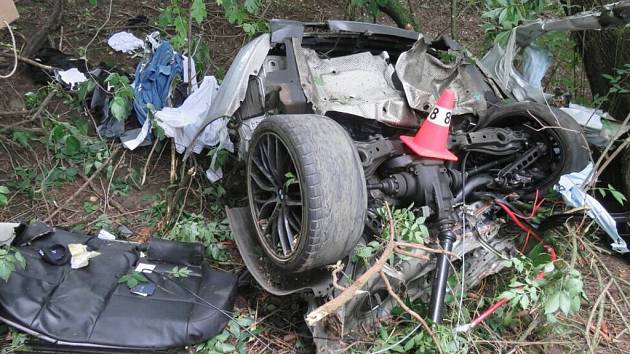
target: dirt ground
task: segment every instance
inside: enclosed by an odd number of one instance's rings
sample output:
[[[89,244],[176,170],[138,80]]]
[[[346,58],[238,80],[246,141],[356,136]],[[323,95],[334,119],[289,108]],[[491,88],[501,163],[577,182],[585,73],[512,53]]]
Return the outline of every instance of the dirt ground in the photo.
[[[53,188],[33,188],[45,194],[43,198],[34,199],[24,193],[11,193],[9,206],[0,210],[0,221],[43,220],[59,209],[51,223],[68,227],[79,227],[87,232],[99,229],[99,216],[106,215],[115,228],[124,225],[133,231],[132,239],[142,240],[158,230],[160,225],[150,218],[152,209],[170,182],[171,158],[170,150],[166,145],[156,153],[149,161],[150,146],[120,153],[114,168],[114,176],[124,178],[139,170],[147,169],[146,182],[139,188],[134,188],[124,195],[111,191],[112,181],[102,177],[97,178],[66,206],[64,202],[86,182],[86,176],[80,176],[73,182],[67,182]],[[512,347],[516,352],[539,353],[581,352],[587,350],[589,343],[584,333],[589,323],[597,323],[597,316],[591,310],[606,287],[611,297],[606,296],[599,344],[595,352],[630,352],[629,304],[623,298],[623,291],[630,292],[630,274],[627,260],[597,249],[597,258],[585,252],[578,262],[586,279],[587,298],[579,316],[561,321],[569,328],[564,332],[522,337],[518,332],[500,340],[509,341],[500,348]],[[109,1],[98,0],[98,7],[90,7],[87,0],[67,0],[60,31],[48,34],[50,42],[63,52],[79,56],[94,37],[85,54],[89,63],[103,63],[127,72],[133,72],[137,59],[125,54],[114,52],[107,46],[106,40],[112,33],[126,29],[127,20],[142,14],[149,19],[149,26],[129,29],[141,38],[154,29],[163,1],[112,1],[111,15],[108,10]],[[271,296],[254,287],[251,292],[237,298],[237,307],[255,309],[269,315],[262,323],[268,330],[265,335],[272,339],[278,352],[311,351],[312,344],[303,322],[304,305]],[[203,25],[196,28],[210,47],[211,74],[226,70],[236,52],[248,40],[242,31],[226,22],[222,11],[213,1],[209,1],[208,18]],[[50,170],[51,153],[45,144],[34,142],[26,147],[18,144],[0,129],[0,186],[19,179],[17,168],[38,171]],[[307,0],[281,1],[272,0],[264,10],[265,18],[285,18],[311,22],[344,18],[344,0],[327,1]],[[8,126],[33,114],[12,114],[28,110],[24,94],[37,91],[41,86],[32,81],[26,69],[22,68],[10,79],[0,81],[0,127]],[[421,29],[429,37],[450,33],[450,8],[445,1],[432,0],[426,1],[412,0]],[[476,55],[481,54],[486,46],[483,30],[479,27],[481,10],[470,2],[465,2],[457,17],[456,38]],[[22,47],[50,13],[53,1],[17,0],[21,17],[15,24],[18,47]],[[90,135],[94,135],[93,121],[87,116],[69,108],[63,97],[54,97],[46,110],[58,121],[77,119],[87,121]],[[35,120],[27,126],[44,140],[48,135]],[[13,59],[0,56],[0,67],[4,73]],[[4,44],[11,42],[6,30],[0,30],[0,41]],[[84,209],[86,200],[98,206],[97,210],[89,212]],[[598,274],[591,266],[601,269],[598,258],[609,268]],[[202,205],[197,212],[206,215],[210,212],[207,205]],[[306,346],[298,351],[295,346],[298,340]],[[390,24],[388,19],[381,17],[378,22]],[[595,330],[592,325],[589,334],[591,339]],[[607,285],[612,278],[617,284]],[[237,252],[232,250],[233,255],[238,259]],[[236,267],[242,267],[237,259]]]

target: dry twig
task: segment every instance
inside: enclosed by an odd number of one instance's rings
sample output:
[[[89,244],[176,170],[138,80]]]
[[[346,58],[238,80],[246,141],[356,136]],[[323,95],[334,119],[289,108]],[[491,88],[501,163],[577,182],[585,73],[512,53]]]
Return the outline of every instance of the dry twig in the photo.
[[[93,174],[89,177],[87,181],[85,181],[83,185],[72,194],[69,198],[65,200],[61,206],[60,206],[44,220],[44,223],[48,223],[75,198],[88,186],[95,177],[99,175],[101,171],[107,167],[111,162],[113,158],[118,154],[119,148],[117,147],[112,153]]]
[[[306,321],[309,326],[312,326],[316,323],[329,315],[334,313],[342,306],[353,298],[358,290],[359,290],[381,270],[393,252],[396,243],[394,240],[395,229],[392,215],[388,204],[385,205],[387,211],[390,227],[390,238],[384,250],[378,260],[352,284],[343,291],[336,297],[314,310],[306,316]]]

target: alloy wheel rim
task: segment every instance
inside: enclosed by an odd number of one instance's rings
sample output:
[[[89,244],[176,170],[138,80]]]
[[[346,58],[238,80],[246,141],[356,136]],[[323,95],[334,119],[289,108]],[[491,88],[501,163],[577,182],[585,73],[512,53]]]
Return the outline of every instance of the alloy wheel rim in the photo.
[[[301,241],[303,218],[302,188],[295,162],[285,144],[279,136],[270,132],[265,132],[258,137],[251,148],[248,160],[248,190],[250,206],[259,238],[268,255],[280,262],[285,262],[293,257],[298,249]]]

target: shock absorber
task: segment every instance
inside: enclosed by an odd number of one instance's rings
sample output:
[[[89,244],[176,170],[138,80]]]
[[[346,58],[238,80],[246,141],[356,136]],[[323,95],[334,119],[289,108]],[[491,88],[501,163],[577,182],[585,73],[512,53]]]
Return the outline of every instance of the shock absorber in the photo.
[[[429,310],[430,310],[430,318],[435,323],[440,323],[443,318],[444,301],[446,293],[446,289],[450,267],[450,259],[449,255],[445,253],[442,253],[437,256],[435,277],[432,286],[432,292]],[[440,248],[450,253],[453,248],[453,244],[456,240],[456,237],[452,230],[452,223],[444,221],[440,223],[438,236]]]

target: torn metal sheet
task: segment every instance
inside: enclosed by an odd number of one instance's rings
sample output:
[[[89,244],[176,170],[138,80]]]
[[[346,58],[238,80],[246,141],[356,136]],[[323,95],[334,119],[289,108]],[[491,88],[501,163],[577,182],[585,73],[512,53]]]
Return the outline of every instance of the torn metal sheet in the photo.
[[[483,92],[470,89],[478,86],[464,68],[468,65],[474,65],[466,63],[464,57],[459,56],[451,63],[445,63],[436,57],[427,53],[429,46],[424,40],[418,40],[410,50],[401,54],[396,64],[396,72],[403,85],[404,90],[409,106],[420,111],[426,111],[435,106],[435,99],[444,89],[449,87],[457,92],[458,102],[452,114],[476,113],[487,109],[487,104]]]
[[[612,241],[611,246],[613,250],[622,253],[626,253],[630,252],[625,241],[621,237],[618,232],[615,219],[610,214],[595,198],[587,194],[583,188],[593,179],[593,164],[591,162],[583,171],[563,175],[554,187],[555,190],[561,194],[566,204],[578,208],[587,208],[587,215],[597,222],[597,223],[608,235]]]
[[[195,139],[199,136],[205,127],[211,122],[222,117],[231,117],[238,108],[246,94],[249,75],[258,75],[259,72],[271,47],[269,34],[265,33],[246,44],[239,52],[232,63],[215,97],[206,117],[195,134]],[[192,143],[188,148],[187,155],[191,152]]]
[[[570,103],[568,107],[561,107],[560,109],[571,116],[578,124],[584,128],[582,132],[589,144],[604,147],[613,139],[628,131],[630,126],[623,126],[617,122],[607,113],[601,110],[583,106],[578,104]]]
[[[546,104],[546,100],[550,95],[545,93],[535,80],[527,80],[533,76],[529,73],[534,69],[537,73],[536,78],[542,78],[547,69],[543,70],[542,64],[536,65],[531,65],[527,73],[521,73],[514,67],[514,60],[520,49],[528,47],[535,40],[546,33],[554,31],[563,31],[599,30],[624,24],[630,20],[630,1],[627,0],[604,6],[604,11],[589,11],[561,18],[541,19],[515,27],[504,45],[497,43],[481,59],[480,64],[492,77],[506,88],[511,91],[515,98],[520,101],[528,100]],[[523,51],[524,60],[536,61],[543,64],[545,53],[539,51],[535,53]]]
[[[517,101],[532,101],[545,104],[545,94],[541,86],[528,82],[524,76],[518,72],[513,63],[518,49],[516,45],[514,31],[513,31],[505,47],[497,44],[488,51],[481,60],[481,64],[499,84],[508,89]],[[529,58],[545,55],[541,52],[530,54]]]
[[[334,32],[346,32],[363,33],[367,35],[376,34],[386,35],[418,40],[422,38],[422,34],[417,32],[389,26],[372,23],[359,22],[353,21],[329,20],[327,23],[330,30]]]
[[[249,144],[251,140],[255,128],[267,117],[263,116],[259,116],[261,117],[256,117],[245,120],[238,128],[239,137],[238,154],[239,159],[245,161],[247,156],[245,155],[249,149]]]
[[[304,31],[304,23],[300,21],[289,20],[281,19],[273,19],[269,22],[271,34],[271,43],[281,43],[285,40],[291,38],[302,38]]]
[[[579,13],[575,15],[560,18],[542,19],[536,20],[516,27],[516,42],[521,47],[525,47],[535,40],[546,33],[554,31],[558,31],[562,32],[569,31],[599,30],[621,25],[630,20],[630,1],[626,0],[611,4],[603,5],[603,11],[590,11]]]
[[[307,98],[313,105],[315,112],[323,115],[329,112],[340,112],[377,120],[386,124],[401,127],[417,127],[419,122],[407,105],[403,93],[395,88],[392,79],[394,72],[394,67],[390,64],[387,52],[383,52],[379,55],[373,55],[367,52],[327,59],[321,59],[315,50],[301,48],[301,57],[298,63],[303,59],[303,65],[298,65],[302,87]]]

